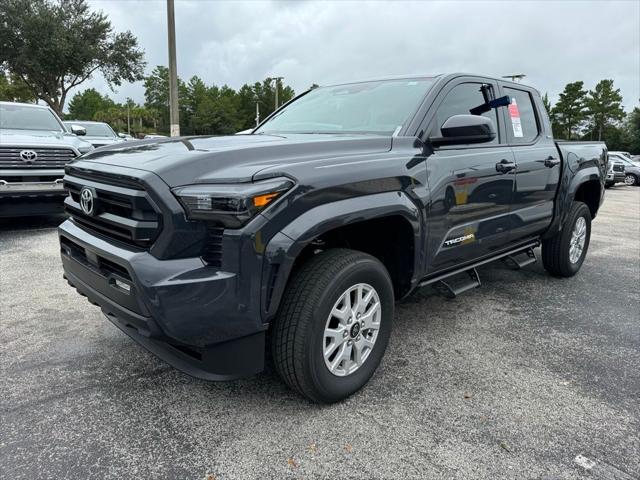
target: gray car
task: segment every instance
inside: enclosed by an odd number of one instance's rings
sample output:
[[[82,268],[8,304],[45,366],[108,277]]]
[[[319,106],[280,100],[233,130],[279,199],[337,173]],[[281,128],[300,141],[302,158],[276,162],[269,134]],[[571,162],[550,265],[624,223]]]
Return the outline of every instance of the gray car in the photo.
[[[623,155],[619,153],[609,153],[610,161],[614,161],[620,164],[624,165],[624,184],[632,186],[636,186],[640,185],[640,165]]]
[[[81,134],[84,140],[89,142],[96,148],[117,143],[124,142],[125,140],[116,134],[116,133],[108,124],[103,122],[70,120],[62,122],[71,133],[75,130],[80,133],[76,127],[82,127],[86,133]]]
[[[61,210],[64,197],[62,182],[65,164],[93,149],[92,145],[66,130],[62,122],[52,109],[46,106],[9,102],[0,102],[0,217],[50,213]]]

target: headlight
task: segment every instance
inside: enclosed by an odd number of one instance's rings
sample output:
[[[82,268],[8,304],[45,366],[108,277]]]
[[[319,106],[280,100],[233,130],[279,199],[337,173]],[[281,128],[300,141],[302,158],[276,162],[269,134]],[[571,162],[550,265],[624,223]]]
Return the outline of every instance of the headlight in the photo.
[[[286,178],[276,178],[258,182],[242,184],[207,184],[179,187],[171,189],[185,209],[188,218],[194,220],[205,220],[221,222],[226,228],[238,228],[245,224],[259,212],[263,210],[293,186],[293,182]]]

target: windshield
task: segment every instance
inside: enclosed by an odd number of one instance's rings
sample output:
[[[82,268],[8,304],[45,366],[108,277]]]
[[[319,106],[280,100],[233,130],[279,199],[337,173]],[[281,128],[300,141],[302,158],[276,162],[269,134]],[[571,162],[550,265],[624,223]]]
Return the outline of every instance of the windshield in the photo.
[[[378,81],[317,88],[293,102],[257,129],[254,133],[262,134],[271,133],[346,133],[392,135],[404,124],[419,105],[420,101],[433,83],[434,79],[428,78]]]
[[[87,136],[104,137],[115,137],[116,135],[111,128],[107,124],[101,123],[90,123],[70,121],[70,122],[64,121],[65,125],[71,130],[71,125],[76,125],[81,126],[85,128],[87,133],[86,134]]]
[[[52,112],[47,108],[38,108],[16,104],[0,104],[0,128],[5,129],[35,130],[52,131],[63,131],[62,126]]]

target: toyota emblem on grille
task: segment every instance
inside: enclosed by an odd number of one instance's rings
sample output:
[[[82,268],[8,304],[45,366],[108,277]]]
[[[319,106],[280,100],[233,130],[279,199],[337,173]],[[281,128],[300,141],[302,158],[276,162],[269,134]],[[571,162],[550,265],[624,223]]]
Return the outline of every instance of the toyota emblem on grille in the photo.
[[[32,150],[21,150],[19,154],[21,159],[26,163],[30,164],[35,162],[38,156],[36,152]]]
[[[92,216],[94,213],[94,195],[91,189],[85,186],[80,193],[80,205],[83,212],[88,215]]]

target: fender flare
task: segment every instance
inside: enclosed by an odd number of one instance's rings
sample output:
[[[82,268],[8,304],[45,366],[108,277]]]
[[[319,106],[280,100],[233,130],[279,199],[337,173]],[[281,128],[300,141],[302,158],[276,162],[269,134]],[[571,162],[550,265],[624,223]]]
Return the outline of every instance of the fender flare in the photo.
[[[587,182],[596,180],[600,185],[600,197],[597,205],[601,205],[604,198],[604,183],[602,173],[599,167],[593,165],[579,170],[573,175],[569,169],[566,169],[559,188],[555,207],[554,218],[543,238],[548,238],[552,237],[560,231],[566,220],[571,204],[574,200],[576,193],[581,186]]]
[[[275,316],[296,258],[309,243],[319,236],[336,228],[363,221],[391,216],[399,215],[407,219],[413,228],[415,258],[413,275],[411,282],[413,287],[419,279],[419,269],[422,263],[423,240],[422,215],[418,207],[405,192],[393,191],[355,197],[316,206],[295,219],[270,239],[265,249],[261,285],[261,308],[264,322],[268,322]]]

